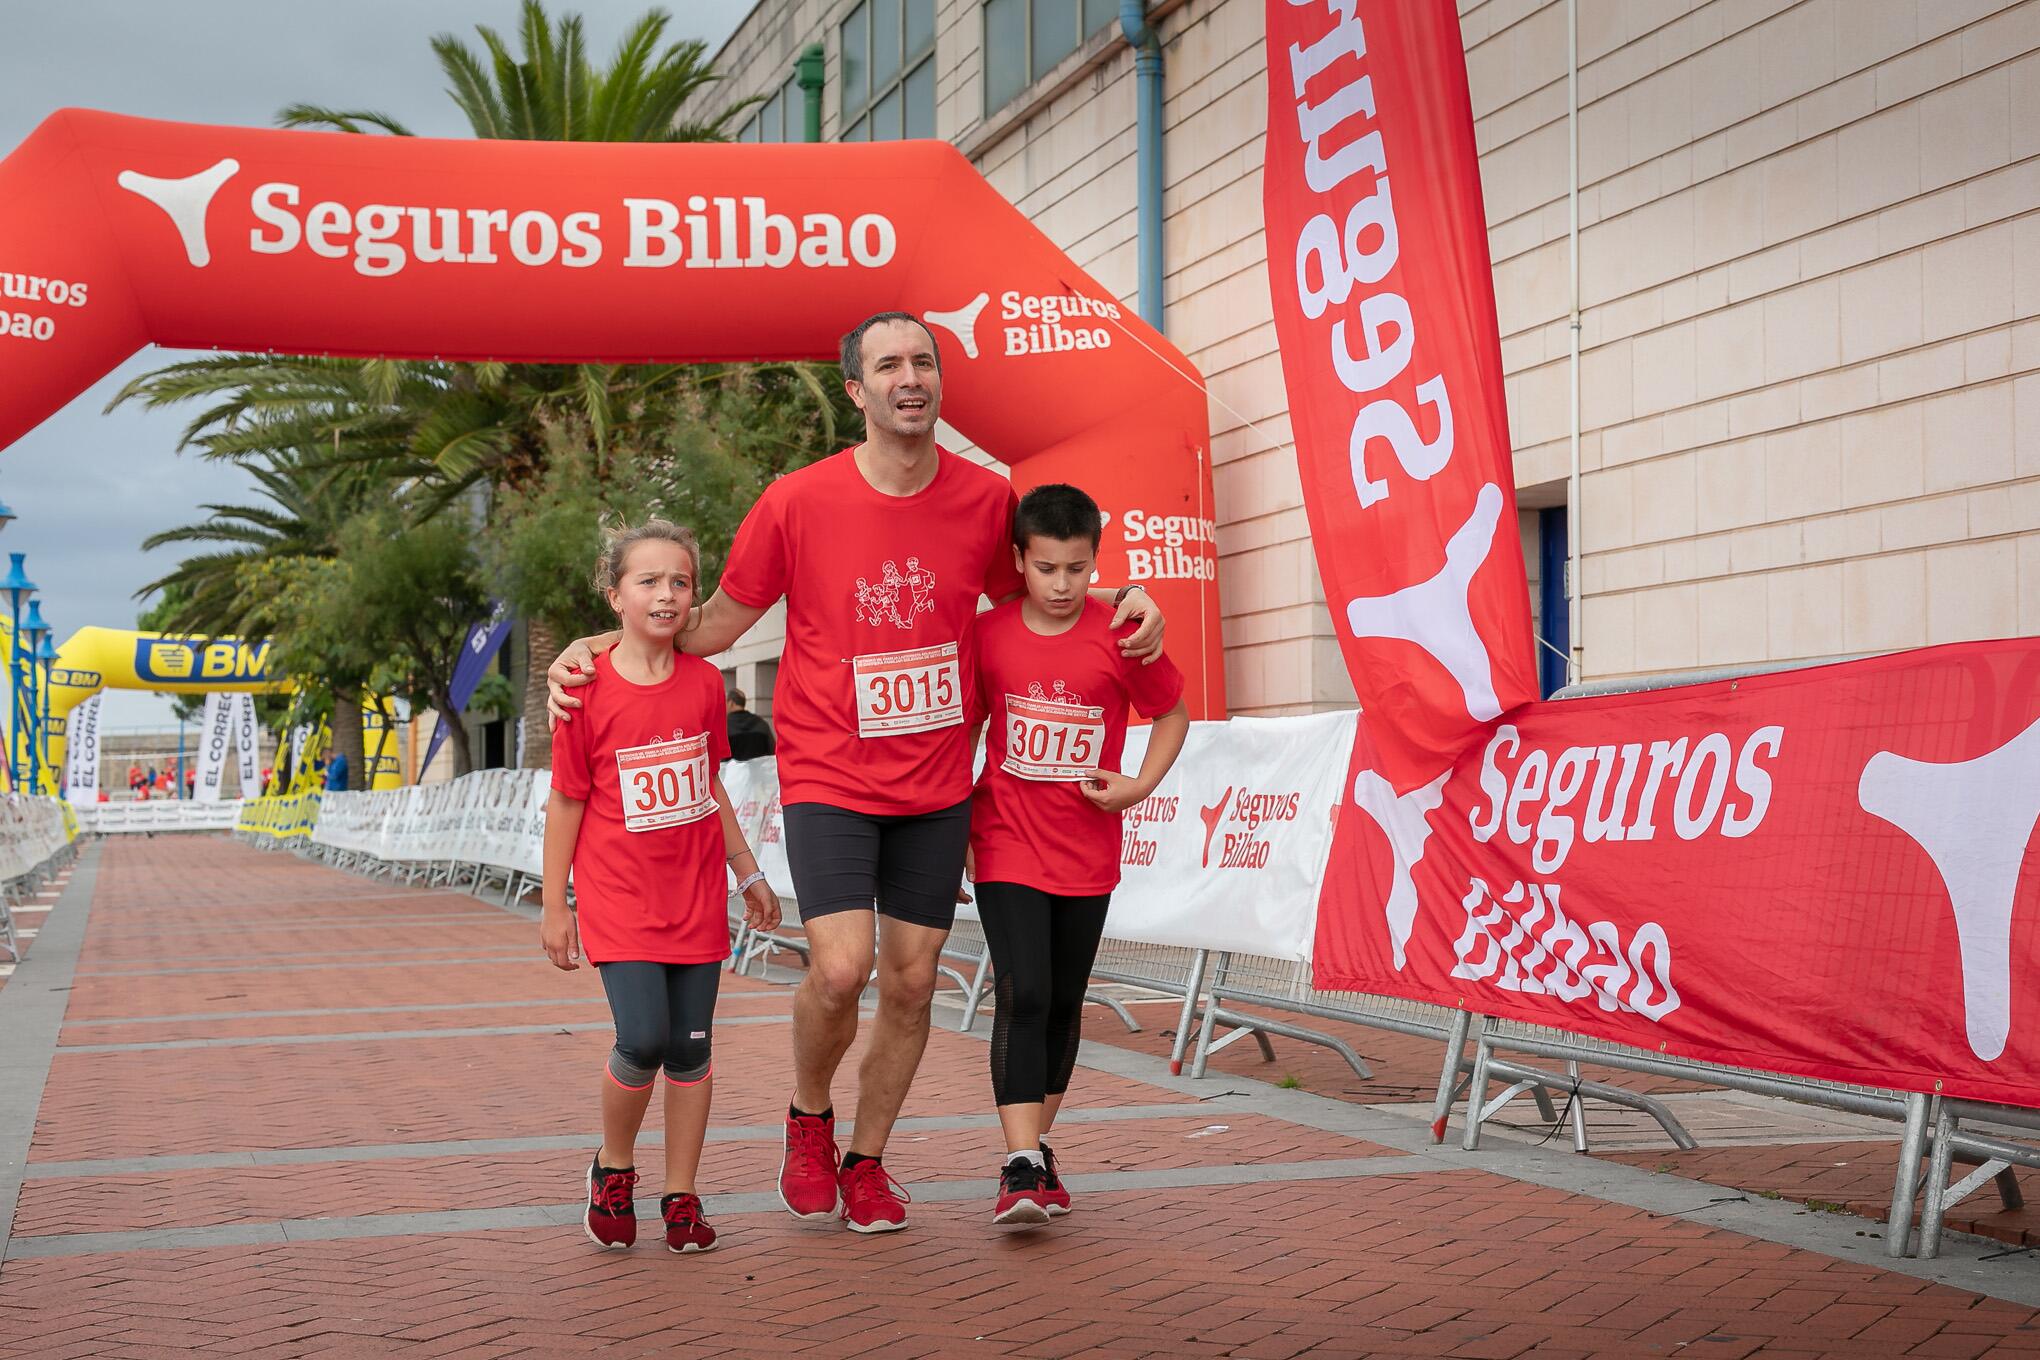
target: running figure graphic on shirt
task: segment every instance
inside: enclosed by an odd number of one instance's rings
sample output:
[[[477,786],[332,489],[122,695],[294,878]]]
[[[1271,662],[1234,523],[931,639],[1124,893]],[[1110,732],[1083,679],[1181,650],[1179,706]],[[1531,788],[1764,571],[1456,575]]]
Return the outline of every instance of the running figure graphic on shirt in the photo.
[[[1036,701],[1075,706],[1085,706],[1081,696],[1067,690],[1064,680],[1058,679],[1053,682],[1052,691],[1045,691],[1040,681],[1030,681],[1028,687],[1029,692],[1027,697]]]
[[[919,557],[907,557],[907,569],[904,575],[894,561],[888,560],[883,564],[880,581],[875,585],[863,576],[857,578],[855,590],[857,603],[856,617],[874,627],[887,623],[903,630],[911,630],[922,613],[933,613],[935,609],[934,590],[937,576],[931,571],[921,566]]]

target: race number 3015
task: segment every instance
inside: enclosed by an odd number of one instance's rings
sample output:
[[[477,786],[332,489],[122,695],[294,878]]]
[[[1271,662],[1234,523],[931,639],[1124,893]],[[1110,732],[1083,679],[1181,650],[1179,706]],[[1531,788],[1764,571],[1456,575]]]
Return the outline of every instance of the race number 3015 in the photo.
[[[1008,694],[1005,699],[1006,721],[1006,754],[1001,768],[1020,778],[1044,782],[1079,781],[1099,765],[1105,736],[1102,708],[1042,701]]]
[[[963,723],[963,698],[957,642],[924,648],[859,656],[852,660],[859,737],[871,738],[957,726]]]
[[[709,773],[708,738],[705,734],[666,740],[616,751],[626,830],[632,832],[650,831],[695,822],[712,813],[715,807]]]

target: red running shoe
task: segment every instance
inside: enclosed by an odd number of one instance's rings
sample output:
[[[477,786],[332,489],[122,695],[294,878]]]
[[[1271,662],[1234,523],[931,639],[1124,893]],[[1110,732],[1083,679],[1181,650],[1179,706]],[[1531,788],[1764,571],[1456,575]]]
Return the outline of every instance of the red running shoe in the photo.
[[[1000,1178],[1000,1193],[993,1219],[994,1225],[1031,1226],[1050,1222],[1050,1212],[1044,1199],[1045,1169],[1022,1157],[1015,1156],[1002,1170]]]
[[[1043,1203],[1051,1216],[1061,1216],[1070,1212],[1071,1196],[1060,1178],[1057,1160],[1053,1151],[1044,1141],[1038,1144],[1045,1160],[1043,1195]]]
[[[789,1115],[785,1127],[783,1159],[778,1184],[781,1201],[793,1216],[807,1221],[835,1218],[842,1206],[838,1172],[839,1155],[834,1135],[833,1117]]]
[[[587,1176],[587,1205],[584,1215],[584,1229],[588,1237],[600,1247],[617,1250],[627,1249],[634,1244],[637,1228],[631,1192],[639,1177],[633,1169],[615,1169],[601,1167],[598,1160],[592,1160]]]
[[[705,1219],[699,1197],[692,1193],[676,1193],[662,1196],[661,1211],[665,1224],[666,1243],[675,1254],[713,1250],[718,1235]]]
[[[842,1172],[841,1179],[844,1218],[850,1230],[862,1233],[877,1233],[899,1230],[905,1226],[905,1205],[910,1198],[905,1189],[875,1160],[865,1160]]]

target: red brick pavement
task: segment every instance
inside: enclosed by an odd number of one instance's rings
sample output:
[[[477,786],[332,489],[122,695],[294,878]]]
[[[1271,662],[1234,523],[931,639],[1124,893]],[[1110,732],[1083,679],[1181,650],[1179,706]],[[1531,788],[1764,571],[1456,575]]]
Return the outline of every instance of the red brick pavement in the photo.
[[[14,1232],[25,1236],[475,1208],[500,1208],[575,1201],[594,1141],[585,1146],[564,1151],[349,1161],[39,1179],[27,1182],[17,1207]],[[1221,1125],[1203,1117],[1118,1123],[1068,1123],[1056,1136],[1058,1155],[1079,1192],[1086,1173],[1272,1164],[1390,1154],[1390,1149],[1270,1118],[1232,1115]],[[907,1184],[970,1179],[989,1185],[1003,1156],[1003,1142],[994,1128],[896,1131],[886,1161]],[[770,1191],[782,1152],[776,1136],[772,1140],[711,1143],[703,1157],[703,1194]],[[657,1144],[646,1143],[638,1152],[648,1194],[655,1194],[661,1160]]]
[[[1181,1113],[1066,1125],[1057,1140],[1080,1198],[1078,1213],[1046,1231],[1007,1237],[988,1230],[983,1200],[921,1203],[908,1232],[872,1240],[762,1212],[724,1215],[725,1248],[706,1257],[596,1252],[570,1227],[17,1257],[0,1268],[0,1357],[508,1355],[949,1356],[1540,1356],[2002,1356],[2040,1354],[2040,1314],[1910,1277],[1468,1169],[1349,1178],[1311,1167],[1384,1149],[1261,1114],[1222,1113],[1146,1081],[1081,1070],[1072,1106],[1182,1106]],[[570,1196],[579,1151],[364,1159],[345,1152],[358,1144],[590,1134],[601,1034],[389,1035],[409,1031],[577,1022],[601,1016],[593,973],[559,976],[529,956],[479,964],[452,961],[529,948],[530,924],[434,891],[410,893],[213,838],[160,838],[105,846],[81,974],[71,999],[65,1044],[374,1033],[362,1040],[56,1054],[30,1159],[34,1162],[280,1148],[335,1149],[309,1165],[72,1175],[27,1181],[16,1207],[17,1247],[61,1246],[67,1234],[329,1218],[374,1232],[373,1215],[556,1204]],[[776,1019],[719,1027],[717,1124],[770,1124],[784,1104],[788,1026]],[[951,1117],[985,1113],[984,1042],[936,1030],[907,1113]],[[924,1187],[982,1175],[999,1148],[990,1128],[900,1130],[887,1164]],[[1293,1179],[1142,1190],[1085,1191],[1086,1173],[1281,1168]],[[743,1139],[709,1147],[706,1189],[754,1192],[770,1180],[772,1144]],[[724,1016],[774,1017],[787,993],[745,978],[728,982]],[[1362,1049],[1428,1098],[1421,1058],[1363,1033]],[[145,975],[189,955],[256,970],[310,954],[291,970]],[[442,960],[373,968],[340,950],[394,945]],[[1270,1076],[1245,1044],[1220,1058],[1255,1076]],[[263,1018],[245,1012],[326,1008],[348,1013]],[[1305,1089],[1357,1098],[1306,1069]],[[449,912],[462,919],[397,924],[396,918]],[[1143,1006],[1158,1030],[1174,1017]]]

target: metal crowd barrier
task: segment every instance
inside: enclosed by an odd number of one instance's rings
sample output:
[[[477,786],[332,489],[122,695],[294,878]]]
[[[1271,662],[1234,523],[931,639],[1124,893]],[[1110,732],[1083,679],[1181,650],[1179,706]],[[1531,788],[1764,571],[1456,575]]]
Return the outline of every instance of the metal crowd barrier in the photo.
[[[18,964],[22,959],[15,908],[32,901],[56,874],[75,861],[79,843],[74,834],[75,812],[55,798],[9,794],[0,805],[0,944],[10,961]]]

